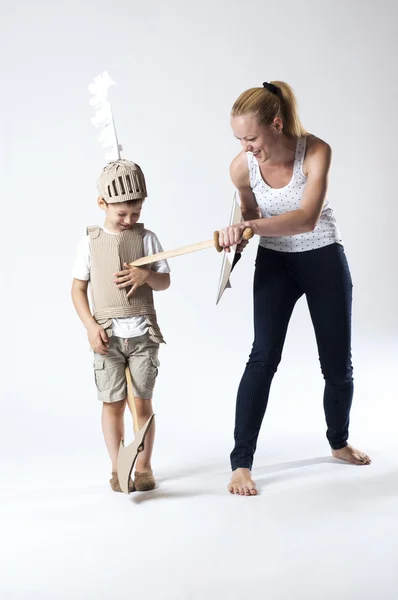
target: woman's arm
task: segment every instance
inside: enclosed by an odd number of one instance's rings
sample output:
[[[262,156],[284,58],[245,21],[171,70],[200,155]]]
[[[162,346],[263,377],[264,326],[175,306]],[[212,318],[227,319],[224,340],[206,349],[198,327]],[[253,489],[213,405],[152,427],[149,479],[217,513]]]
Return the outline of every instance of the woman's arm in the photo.
[[[305,163],[307,182],[300,208],[283,214],[268,218],[245,219],[244,223],[224,229],[220,233],[220,245],[226,247],[236,244],[240,239],[244,229],[249,226],[256,235],[275,237],[295,235],[311,231],[315,228],[321,213],[326,196],[328,181],[328,177],[331,161],[331,149],[329,145],[317,138],[309,138],[307,153]]]
[[[261,212],[257,204],[254,194],[250,185],[250,179],[247,161],[246,153],[242,151],[231,163],[230,172],[231,179],[238,191],[240,199],[240,205],[243,218],[246,221],[260,219],[261,217]],[[237,245],[236,249],[237,253],[241,253],[247,245],[248,241],[242,239]],[[229,253],[229,248],[226,249]]]
[[[243,150],[231,163],[230,172],[231,179],[234,185],[238,190],[241,203],[242,215],[245,221],[260,219],[261,217],[261,212],[256,201],[254,194],[250,185],[250,180],[246,154]]]

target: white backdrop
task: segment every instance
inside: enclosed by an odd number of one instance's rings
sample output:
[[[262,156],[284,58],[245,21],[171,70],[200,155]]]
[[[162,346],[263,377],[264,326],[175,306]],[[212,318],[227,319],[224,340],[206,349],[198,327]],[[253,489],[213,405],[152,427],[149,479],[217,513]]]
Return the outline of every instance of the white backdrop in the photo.
[[[352,440],[371,452],[376,434],[393,436],[397,431],[396,387],[392,372],[397,360],[397,311],[396,228],[398,217],[396,185],[398,76],[396,67],[398,10],[394,0],[375,3],[361,0],[258,2],[250,0],[178,1],[70,0],[64,5],[41,0],[9,3],[1,0],[2,92],[1,131],[2,275],[2,378],[1,461],[5,473],[18,479],[27,471],[44,480],[51,461],[78,469],[98,461],[98,481],[107,476],[107,458],[103,446],[87,339],[70,301],[71,272],[76,244],[89,224],[98,223],[103,217],[96,205],[96,179],[105,161],[90,119],[88,84],[100,72],[107,69],[118,85],[111,89],[111,99],[124,156],[139,163],[145,172],[149,196],[142,215],[146,226],[156,232],[165,249],[212,238],[213,230],[227,225],[234,190],[229,178],[229,164],[240,148],[228,125],[232,103],[243,90],[273,79],[286,80],[296,90],[302,122],[308,130],[330,143],[334,153],[328,194],[342,233],[354,283],[354,360],[356,392],[352,417]],[[158,419],[158,435],[154,459],[167,470],[184,460],[189,465],[212,465],[213,458],[227,476],[232,439],[235,393],[252,341],[251,286],[256,243],[250,243],[218,308],[215,302],[221,259],[212,249],[172,260],[172,288],[156,295],[158,317],[168,344],[160,350],[161,368],[154,402]],[[260,445],[269,452],[272,435],[288,446],[292,432],[301,440],[314,438],[325,446],[321,377],[312,329],[304,299],[298,305],[291,322],[282,363],[274,383]]]

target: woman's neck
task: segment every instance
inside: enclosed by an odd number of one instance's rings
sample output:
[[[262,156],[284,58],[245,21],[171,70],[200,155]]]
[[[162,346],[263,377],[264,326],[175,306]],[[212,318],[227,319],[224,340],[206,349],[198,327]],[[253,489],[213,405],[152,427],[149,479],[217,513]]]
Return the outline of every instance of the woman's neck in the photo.
[[[270,148],[268,156],[266,162],[265,160],[267,166],[276,166],[289,165],[294,161],[297,143],[297,138],[289,138],[281,133],[276,139],[274,145]]]

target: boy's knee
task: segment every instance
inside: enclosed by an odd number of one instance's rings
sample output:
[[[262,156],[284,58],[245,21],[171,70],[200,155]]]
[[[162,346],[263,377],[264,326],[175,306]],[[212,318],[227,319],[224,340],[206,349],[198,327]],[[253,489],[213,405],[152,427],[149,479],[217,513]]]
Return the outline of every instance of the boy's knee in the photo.
[[[120,401],[108,402],[104,401],[103,404],[103,409],[108,413],[116,415],[120,415],[124,413],[125,408],[126,404],[126,399]]]
[[[152,400],[150,399],[145,399],[136,397],[135,400],[135,404],[138,417],[142,417],[142,418],[151,416],[153,413]]]

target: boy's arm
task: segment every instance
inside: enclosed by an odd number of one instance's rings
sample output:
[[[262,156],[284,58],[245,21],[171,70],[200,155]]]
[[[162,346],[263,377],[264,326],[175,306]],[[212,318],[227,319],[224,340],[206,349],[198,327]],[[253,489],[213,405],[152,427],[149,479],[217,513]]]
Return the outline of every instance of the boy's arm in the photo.
[[[154,291],[163,291],[169,288],[171,282],[169,273],[165,273],[157,272],[150,270],[149,276],[146,282]]]
[[[153,291],[164,291],[170,287],[170,269],[166,260],[162,260],[152,264],[150,267],[132,267],[125,262],[123,266],[124,270],[115,274],[114,282],[118,288],[125,288],[131,286],[132,288],[127,295],[129,297],[134,294],[138,287],[146,283]],[[144,253],[146,257],[164,251],[156,235],[151,230],[145,230],[144,239]]]
[[[104,329],[96,322],[91,313],[89,305],[87,293],[88,285],[88,281],[73,279],[71,293],[73,303],[79,317],[87,331],[89,341],[94,352],[101,354],[107,354],[108,350],[108,337]]]
[[[73,303],[77,313],[85,328],[87,329],[96,323],[91,313],[89,305],[87,292],[88,286],[89,281],[84,281],[77,279],[73,279],[71,293]]]
[[[168,289],[170,285],[170,273],[165,273],[157,272],[145,267],[131,267],[126,263],[124,263],[124,270],[115,274],[115,278],[114,282],[116,283],[117,287],[121,289],[132,286],[130,291],[128,292],[127,297],[133,295],[137,288],[146,283],[155,291],[162,291]]]

